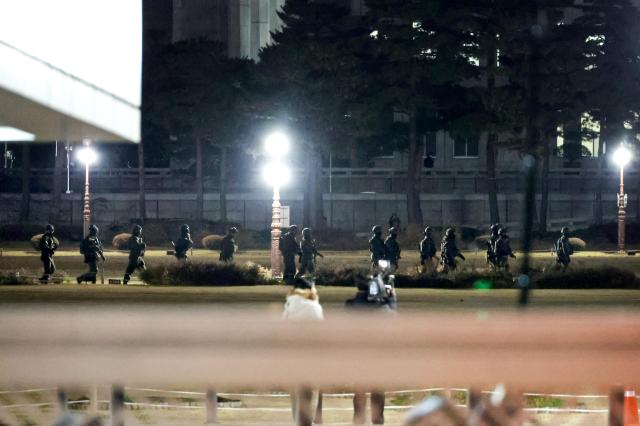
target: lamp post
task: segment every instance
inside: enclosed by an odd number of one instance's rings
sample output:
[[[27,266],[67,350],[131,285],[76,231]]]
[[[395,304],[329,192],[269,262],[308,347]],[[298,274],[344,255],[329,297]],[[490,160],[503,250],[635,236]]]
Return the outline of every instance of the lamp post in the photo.
[[[90,208],[89,176],[89,167],[97,161],[97,155],[93,149],[89,146],[85,146],[77,151],[77,159],[85,165],[85,180],[83,200],[83,237],[87,237],[89,226],[91,213]]]
[[[621,253],[625,251],[625,228],[627,197],[624,191],[624,167],[628,164],[631,159],[631,152],[626,148],[624,144],[621,144],[617,150],[613,153],[613,160],[620,168],[620,189],[617,197],[618,211],[618,249]]]
[[[271,162],[266,165],[263,171],[263,175],[265,179],[273,188],[272,216],[271,231],[271,271],[273,277],[280,277],[282,273],[281,266],[281,259],[279,251],[279,242],[281,234],[281,218],[280,187],[288,182],[290,175],[289,168],[281,161],[283,156],[289,151],[289,139],[283,133],[277,132],[269,135],[265,140],[265,150],[270,158]]]

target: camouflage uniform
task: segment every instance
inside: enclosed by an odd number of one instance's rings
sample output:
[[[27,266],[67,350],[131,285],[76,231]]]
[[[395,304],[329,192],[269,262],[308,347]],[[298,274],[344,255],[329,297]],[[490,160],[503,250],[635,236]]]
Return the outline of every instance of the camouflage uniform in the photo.
[[[427,272],[433,269],[433,260],[436,255],[436,248],[435,243],[432,237],[432,231],[430,227],[426,227],[424,231],[424,238],[420,241],[419,246],[422,270],[423,272]]]
[[[129,281],[132,273],[137,269],[143,270],[147,268],[143,259],[146,249],[146,245],[142,237],[142,227],[138,225],[134,226],[128,245],[129,247],[129,261],[125,273],[123,283],[126,285]]]
[[[388,260],[396,271],[398,267],[398,262],[401,257],[401,250],[397,241],[398,230],[392,227],[389,231],[389,235],[386,239],[384,243],[385,247],[385,259]]]
[[[555,244],[556,260],[557,265],[561,267],[563,271],[568,267],[571,260],[570,257],[573,253],[573,248],[569,240],[568,236],[569,230],[567,227],[563,227],[561,231],[561,236]]]
[[[296,240],[297,229],[297,225],[290,226],[288,231],[281,236],[279,242],[279,248],[283,257],[283,280],[286,282],[292,281],[295,277],[296,273],[295,258],[296,255],[301,255],[300,248]]]
[[[455,239],[455,232],[452,228],[448,228],[446,232],[441,244],[441,263],[444,272],[454,271],[457,267],[455,259],[458,257],[465,261],[464,255],[462,255],[457,247]]]
[[[496,267],[500,268],[509,269],[508,257],[515,258],[515,256],[510,246],[510,241],[505,229],[501,228],[498,233],[498,238],[495,243],[494,247],[495,263]]]
[[[103,247],[101,242],[98,237],[99,228],[93,224],[89,229],[89,235],[81,242],[80,249],[80,253],[84,255],[84,261],[89,267],[89,271],[77,277],[77,283],[87,282],[96,283],[96,276],[98,271],[97,266],[98,257],[104,261],[105,259],[103,252]]]
[[[324,257],[321,253],[317,251],[315,241],[312,237],[310,228],[304,228],[302,232],[302,239],[300,243],[300,268],[296,276],[297,277],[301,276],[307,273],[312,274],[315,272],[315,262],[316,256]]]
[[[174,249],[174,253],[175,257],[179,260],[186,260],[188,256],[188,252],[193,246],[193,242],[190,235],[190,229],[188,225],[185,224],[181,226],[181,233],[180,237],[176,242],[172,242]]]
[[[372,233],[373,235],[369,241],[369,245],[371,264],[374,269],[378,267],[378,261],[385,259],[385,243],[381,237],[382,231],[382,226],[377,225],[372,228]]]
[[[226,262],[232,262],[237,248],[234,238],[238,231],[236,227],[231,227],[223,238],[220,244],[220,251],[219,260]]]
[[[41,260],[43,264],[44,273],[40,279],[41,283],[47,283],[50,275],[54,273],[56,269],[55,264],[53,260],[53,256],[58,246],[53,236],[54,230],[53,224],[47,224],[45,232],[39,242],[39,249],[41,253]]]

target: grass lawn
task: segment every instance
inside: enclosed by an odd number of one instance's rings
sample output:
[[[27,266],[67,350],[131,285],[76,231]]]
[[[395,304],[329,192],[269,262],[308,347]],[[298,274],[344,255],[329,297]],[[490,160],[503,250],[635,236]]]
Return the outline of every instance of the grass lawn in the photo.
[[[79,253],[75,250],[57,252],[55,259],[59,272],[66,277],[67,284],[42,286],[0,286],[0,303],[59,303],[116,304],[220,304],[244,306],[250,305],[258,308],[280,310],[288,288],[284,286],[198,287],[175,287],[76,285],[74,277],[86,270]],[[486,310],[497,309],[511,309],[516,306],[517,290],[493,290],[486,292],[467,290],[399,289],[398,294],[400,308],[405,310],[466,309]],[[531,303],[533,308],[612,309],[636,309],[640,307],[640,291],[630,290],[538,290],[533,293]],[[582,252],[575,255],[572,265],[578,267],[618,266],[640,273],[640,259],[632,256],[594,252]],[[13,249],[3,251],[0,257],[0,272],[20,272],[35,276],[41,273],[41,264],[37,252]],[[366,266],[368,252],[327,252],[324,259],[319,259],[319,265],[349,265]],[[320,287],[321,301],[327,310],[343,309],[344,301],[355,293],[352,288]],[[108,251],[105,267],[105,278],[121,278],[127,261],[127,253]],[[269,264],[269,253],[265,251],[245,251],[236,256],[238,262],[252,261],[265,265]],[[172,256],[167,256],[164,250],[149,250],[145,258],[148,264],[168,263],[177,262]],[[484,252],[464,252],[467,260],[463,265],[467,269],[484,267]],[[406,270],[417,263],[418,254],[415,250],[402,253],[401,269]],[[198,262],[216,260],[217,252],[195,250],[192,260]],[[534,253],[534,266],[543,267],[551,264],[553,259],[549,253]]]

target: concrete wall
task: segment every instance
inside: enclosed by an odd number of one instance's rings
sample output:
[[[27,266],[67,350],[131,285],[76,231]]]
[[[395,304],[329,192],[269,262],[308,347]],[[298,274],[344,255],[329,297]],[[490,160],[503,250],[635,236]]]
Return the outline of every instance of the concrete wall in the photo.
[[[366,232],[375,224],[386,224],[390,215],[395,211],[406,224],[406,197],[402,194],[324,194],[324,214],[328,227],[358,232]],[[486,227],[489,221],[487,196],[482,194],[422,194],[421,201],[425,223],[434,226],[454,225],[459,226]],[[237,193],[227,194],[228,220],[239,223],[244,229],[257,230],[267,229],[271,222],[271,202],[270,193],[266,191],[262,193]],[[592,221],[595,203],[593,194],[555,194],[551,196],[549,207],[549,223],[552,230],[566,224],[573,226],[586,226]],[[92,207],[94,222],[105,225],[117,223],[125,224],[139,217],[137,194],[115,194],[99,193],[92,195]],[[196,197],[194,193],[168,194],[148,193],[146,197],[147,218],[156,219],[177,219],[194,220]],[[520,193],[498,196],[502,223],[515,225],[521,221],[523,206],[523,197]],[[82,205],[81,194],[62,194],[60,223],[80,225],[82,220]],[[0,223],[19,223],[21,194],[0,194],[1,215]],[[30,222],[46,223],[48,219],[50,194],[32,194]],[[303,193],[282,193],[282,204],[291,207],[291,223],[301,224],[303,213]],[[204,203],[205,220],[219,220],[219,193],[206,193]],[[611,221],[616,217],[616,206],[615,195],[604,196],[603,207],[605,216]],[[636,218],[637,197],[631,195],[627,213],[630,218]]]

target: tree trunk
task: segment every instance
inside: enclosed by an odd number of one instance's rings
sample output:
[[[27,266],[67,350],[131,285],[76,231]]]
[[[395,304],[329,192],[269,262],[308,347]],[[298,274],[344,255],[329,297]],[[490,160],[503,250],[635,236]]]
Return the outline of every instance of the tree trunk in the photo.
[[[525,178],[526,189],[523,215],[522,246],[524,254],[521,269],[522,274],[526,275],[530,273],[531,260],[529,254],[531,250],[533,238],[533,223],[535,219],[537,163],[536,152],[539,136],[539,116],[540,110],[539,97],[539,85],[538,64],[539,60],[538,41],[532,37],[529,42],[529,49],[527,61],[527,107],[526,140],[524,152]],[[532,25],[539,21],[537,0],[535,0],[529,5],[530,21]],[[519,304],[523,306],[528,305],[530,286],[523,286],[519,296]]]
[[[306,159],[305,176],[304,214],[304,221],[303,226],[311,227],[318,229],[323,227],[323,215],[322,188],[320,189],[322,168],[321,154],[316,149],[310,149]]]
[[[500,222],[499,209],[497,195],[496,168],[496,145],[497,135],[494,133],[489,133],[487,140],[486,152],[487,158],[486,168],[487,176],[487,187],[490,212],[490,222],[493,224]]]
[[[227,191],[227,184],[226,180],[227,176],[227,146],[220,146],[220,165],[219,188],[219,198],[220,220],[221,222],[226,223],[227,221],[227,205],[226,201]]]
[[[60,200],[62,189],[62,185],[64,173],[64,164],[66,156],[64,149],[58,150],[56,146],[56,156],[54,162],[54,171],[51,195],[51,201],[49,215],[49,223],[55,223],[59,220],[60,212]]]
[[[496,167],[496,146],[498,138],[496,132],[490,132],[487,138],[486,154],[487,156],[486,164],[488,197],[490,212],[490,222],[493,224],[500,222],[498,201],[497,196]],[[495,38],[487,45],[487,68],[488,72],[487,79],[487,90],[489,98],[490,107],[492,110],[496,107],[495,102],[495,83],[496,61],[498,52],[496,47]]]
[[[139,212],[140,218],[143,224],[146,217],[146,199],[145,176],[144,149],[142,139],[138,144],[137,150],[138,158],[138,173],[139,195]]]
[[[25,143],[22,148],[22,195],[20,215],[20,220],[23,222],[28,222],[30,214],[30,176],[31,172],[30,155],[30,147],[28,143]]]
[[[543,161],[541,185],[541,202],[540,206],[538,230],[541,234],[545,233],[547,231],[548,211],[549,189],[550,154],[550,143],[549,132],[545,132],[543,143]]]
[[[417,115],[415,107],[409,112],[409,124],[410,128],[409,135],[409,145],[408,160],[407,181],[406,190],[408,223],[415,225],[421,228],[423,224],[423,217],[420,203],[421,183],[421,172],[423,156],[421,151],[418,146],[416,126]]]
[[[202,222],[204,217],[204,204],[203,173],[203,165],[202,142],[198,136],[195,140],[196,156],[196,175],[195,180],[196,202],[196,220]]]
[[[602,198],[604,182],[602,175],[604,171],[604,144],[607,137],[607,128],[606,119],[602,119],[601,124],[598,148],[598,180],[595,197],[594,216],[594,222],[600,226],[603,222],[603,211]]]

